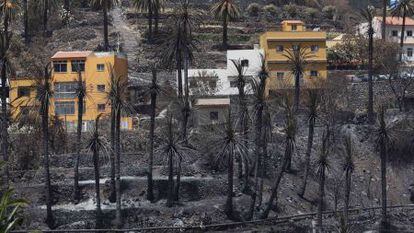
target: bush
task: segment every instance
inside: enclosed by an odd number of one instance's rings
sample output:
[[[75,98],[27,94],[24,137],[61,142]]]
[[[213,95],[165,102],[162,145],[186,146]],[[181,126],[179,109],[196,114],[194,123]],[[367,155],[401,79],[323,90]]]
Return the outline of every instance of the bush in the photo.
[[[260,5],[256,3],[252,3],[247,7],[247,11],[250,17],[258,17],[260,12]]]
[[[329,6],[325,6],[322,10],[323,14],[326,19],[332,20],[334,17],[336,13],[336,7],[331,5],[327,5]]]

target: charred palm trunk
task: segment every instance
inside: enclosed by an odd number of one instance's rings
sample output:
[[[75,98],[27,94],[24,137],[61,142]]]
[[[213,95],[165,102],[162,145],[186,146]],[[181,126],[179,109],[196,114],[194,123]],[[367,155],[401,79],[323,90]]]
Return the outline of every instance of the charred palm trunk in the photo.
[[[177,163],[177,174],[175,188],[175,192],[174,199],[177,203],[179,201],[180,195],[180,185],[181,179],[182,163],[182,159],[183,158],[179,157]]]
[[[43,13],[43,32],[46,36],[48,30],[47,26],[48,20],[49,2],[49,0],[44,0]]]
[[[302,184],[301,188],[298,194],[300,197],[304,197],[305,191],[306,191],[307,181],[309,175],[310,167],[310,161],[311,153],[313,145],[314,131],[315,120],[316,119],[312,118],[310,119],[309,119],[308,138],[306,154],[305,168],[305,172],[303,177]]]
[[[159,0],[156,0],[155,6],[155,10],[154,14],[155,22],[154,33],[157,34],[159,33],[159,26],[160,10],[161,10]]]
[[[349,223],[349,211],[350,195],[352,178],[351,176],[351,172],[348,168],[346,171],[346,176],[345,181],[346,179],[345,192],[344,209],[344,220],[346,225],[350,224]]]
[[[256,122],[256,133],[255,137],[256,155],[256,159],[255,163],[257,164],[258,171],[255,175],[255,184],[256,188],[255,192],[258,192],[258,206],[260,207],[262,203],[262,192],[260,192],[263,177],[261,176],[263,167],[262,166],[262,132],[263,112],[263,108],[261,105],[257,111]]]
[[[228,162],[227,167],[228,165],[228,175],[227,180],[228,178],[227,195],[225,211],[228,217],[231,219],[233,218],[233,185],[234,163],[234,152],[232,147],[229,152],[228,158]]]
[[[64,0],[64,8],[68,13],[70,10],[70,0]]]
[[[152,43],[153,41],[153,19],[154,17],[153,8],[151,5],[148,10],[148,37],[149,43]]]
[[[325,167],[322,166],[321,168],[320,181],[319,191],[318,210],[318,232],[321,233],[323,232],[323,220],[322,216],[323,210],[324,198],[325,188],[324,190],[325,182]]]
[[[78,66],[78,73],[79,78],[78,83],[78,114],[77,118],[78,122],[77,129],[77,151],[75,164],[74,173],[74,199],[75,203],[78,203],[80,199],[81,193],[80,195],[79,178],[79,166],[81,153],[82,143],[81,144],[82,138],[82,131],[83,119],[84,99],[82,75],[80,70]]]
[[[403,55],[404,51],[403,49],[405,36],[406,18],[406,11],[404,8],[403,13],[403,19],[402,17],[403,22],[402,23],[402,27],[400,39],[400,63],[403,59]]]
[[[152,73],[153,77],[152,82],[151,103],[151,107],[150,138],[150,148],[148,168],[148,182],[147,199],[152,202],[154,201],[153,184],[153,165],[154,147],[155,125],[156,105],[157,95],[156,91],[157,79],[157,74],[155,69],[153,69]]]
[[[291,139],[287,137],[286,139],[286,143],[285,154],[280,168],[272,188],[271,195],[268,202],[266,207],[262,214],[261,218],[265,220],[268,216],[271,210],[276,199],[279,186],[287,167],[289,158],[290,158],[292,153],[293,153],[293,146],[292,139]]]
[[[114,103],[111,103],[111,129],[110,133],[111,141],[110,163],[110,167],[111,171],[110,176],[111,176],[110,185],[110,191],[109,200],[112,204],[116,202],[116,197],[115,178],[116,171],[115,166],[116,168],[115,161],[115,151],[116,123],[116,115],[114,107]]]
[[[93,161],[94,165],[95,181],[96,202],[96,228],[98,229],[101,227],[102,223],[101,217],[102,215],[101,205],[100,188],[100,178],[99,149],[98,144],[97,146],[96,142],[92,149],[93,151]],[[98,121],[96,124],[96,128],[94,138],[97,139],[99,138],[98,125]]]
[[[168,186],[167,207],[171,207],[173,206],[174,198],[174,182],[173,175],[174,177],[173,171],[174,167],[173,166],[173,153],[170,151],[168,155],[168,173],[169,171],[168,179]]]
[[[299,109],[300,99],[300,83],[301,75],[300,73],[296,73],[295,76],[295,94],[294,99],[295,111],[296,113]],[[288,167],[290,168],[290,161]]]
[[[187,54],[185,54],[184,63],[184,79],[185,93],[184,102],[183,117],[182,136],[185,145],[189,144],[188,143],[188,128],[187,130],[189,115],[190,108],[189,103],[189,89],[188,70],[188,59]]]
[[[118,228],[121,228],[123,223],[121,205],[121,167],[120,169],[121,164],[120,160],[121,160],[120,129],[121,114],[121,110],[120,107],[117,107],[116,112],[116,127],[115,132],[116,138],[116,142],[115,146],[116,150],[115,162],[116,174],[115,184],[116,194],[116,223]]]
[[[227,49],[228,47],[228,17],[226,11],[223,11],[223,36],[222,40],[223,44],[222,43],[223,49]]]
[[[389,0],[383,0],[382,13],[382,39],[385,43],[386,39],[386,22],[387,12],[387,8]]]
[[[387,232],[388,228],[387,206],[387,169],[386,171],[387,163],[387,143],[385,138],[381,138],[380,143],[380,148],[381,168],[381,219],[381,232]],[[386,130],[384,125],[383,130]]]
[[[369,46],[368,51],[369,55],[368,64],[368,111],[368,121],[373,124],[374,120],[373,99],[373,82],[372,78],[373,74],[373,34],[374,32],[372,27],[372,23],[373,22],[369,23]]]
[[[50,228],[54,228],[54,219],[52,211],[52,192],[50,172],[49,165],[49,131],[48,127],[49,117],[49,97],[47,96],[42,104],[42,120],[43,142],[44,164],[45,173],[46,191],[46,211],[47,209],[46,223]],[[46,68],[45,75],[45,90],[50,90],[48,72]]]
[[[183,82],[182,69],[182,58],[181,54],[177,53],[176,56],[176,60],[177,64],[176,65],[178,76],[178,96],[179,100],[182,100],[183,96],[183,87],[182,80]]]
[[[4,22],[5,51],[3,51],[1,77],[2,92],[1,95],[2,108],[1,130],[2,128],[1,136],[3,160],[6,164],[4,166],[4,180],[5,190],[9,189],[9,163],[8,165],[9,157],[8,146],[9,142],[8,127],[9,122],[8,121],[8,117],[7,100],[9,92],[9,88],[7,84],[7,68],[8,60],[6,56],[6,53],[8,49],[9,43],[9,33],[8,29],[9,23],[9,14],[5,13]]]
[[[104,22],[104,47],[105,51],[109,51],[109,43],[108,22],[108,2],[106,1],[105,0],[103,8]]]

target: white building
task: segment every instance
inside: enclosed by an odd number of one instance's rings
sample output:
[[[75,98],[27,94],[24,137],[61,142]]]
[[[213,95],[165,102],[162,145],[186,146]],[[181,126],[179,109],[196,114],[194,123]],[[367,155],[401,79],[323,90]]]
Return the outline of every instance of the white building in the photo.
[[[414,62],[414,33],[413,35],[414,29],[414,20],[406,16],[404,41],[403,52],[403,60],[409,62]],[[398,43],[400,43],[402,30],[402,26],[403,18],[401,17],[386,17],[386,40]],[[374,17],[373,22],[374,38],[381,39],[382,37],[382,17]],[[366,34],[368,27],[368,23],[363,23],[358,26],[359,33]]]

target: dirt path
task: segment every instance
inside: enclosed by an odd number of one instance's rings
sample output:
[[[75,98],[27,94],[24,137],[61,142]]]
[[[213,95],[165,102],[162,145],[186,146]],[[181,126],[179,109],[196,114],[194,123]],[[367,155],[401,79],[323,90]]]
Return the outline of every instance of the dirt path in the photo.
[[[130,78],[136,78],[137,76],[136,71],[138,66],[137,55],[141,49],[140,47],[141,33],[137,30],[133,29],[127,22],[121,8],[118,6],[111,11],[111,13],[113,20],[113,28],[119,32],[122,51],[126,53],[128,56],[129,70],[129,74]]]

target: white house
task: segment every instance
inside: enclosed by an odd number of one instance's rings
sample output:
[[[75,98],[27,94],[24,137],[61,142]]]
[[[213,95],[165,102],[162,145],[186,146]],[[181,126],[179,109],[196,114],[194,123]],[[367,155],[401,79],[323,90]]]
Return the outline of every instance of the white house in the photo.
[[[403,60],[407,62],[414,62],[414,20],[406,16],[405,23],[406,27],[405,28],[404,42],[403,51]],[[400,43],[402,30],[403,18],[401,17],[386,17],[386,40],[398,43]],[[381,39],[382,37],[382,17],[374,17],[373,22],[374,38]],[[359,33],[366,34],[368,27],[368,23],[363,23],[358,26]]]

